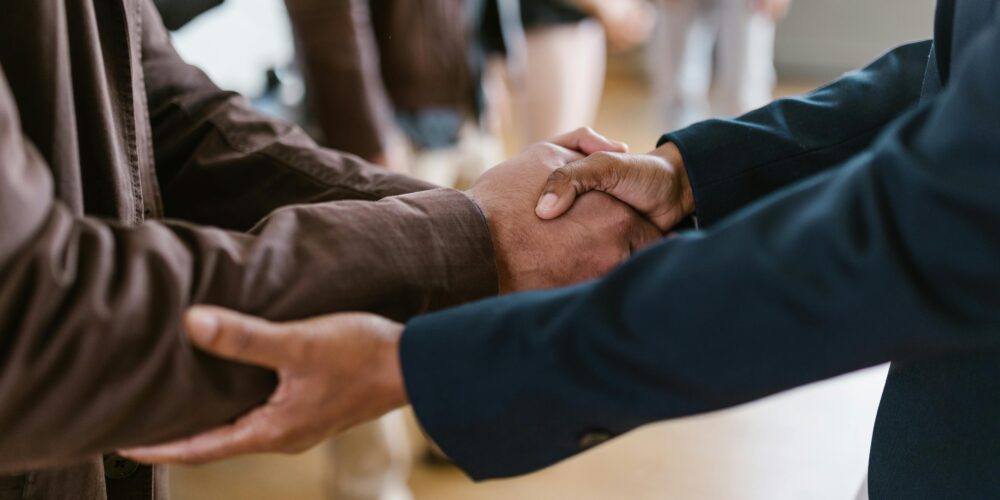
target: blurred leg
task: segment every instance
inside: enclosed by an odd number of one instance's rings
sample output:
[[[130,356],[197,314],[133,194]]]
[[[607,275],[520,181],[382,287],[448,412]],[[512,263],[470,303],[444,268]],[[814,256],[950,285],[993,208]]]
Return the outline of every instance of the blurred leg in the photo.
[[[417,178],[437,185],[462,189],[468,187],[490,168],[500,163],[506,158],[501,141],[496,136],[470,123],[465,125],[460,133],[459,141],[452,147],[414,152],[412,163],[412,175]]]
[[[447,148],[434,150],[414,151],[410,160],[411,168],[411,175],[416,178],[437,185],[447,187],[453,187],[457,186],[461,173],[455,159],[455,148]]]
[[[402,412],[398,411],[388,414],[380,419],[357,427],[327,442],[327,449],[332,462],[332,470],[329,476],[328,495],[331,500],[412,500],[412,495],[407,484],[411,463],[406,424]]]
[[[765,105],[772,100],[776,77],[773,62],[775,23],[770,17],[753,9],[746,0],[720,0],[719,11],[720,26],[717,58],[718,62],[716,98],[713,111],[722,116],[736,116]]]
[[[661,19],[652,45],[649,51],[654,83],[657,90],[658,107],[661,111],[666,130],[674,130],[709,117],[708,99],[712,73],[712,56],[715,34],[709,13],[710,7],[704,0],[672,0],[660,2]]]
[[[522,147],[583,126],[592,126],[595,121],[603,90],[606,65],[606,51],[603,30],[595,20],[586,20],[581,22],[534,29],[527,33],[527,77],[524,82],[516,82],[512,92],[517,122],[517,132]]]
[[[391,153],[386,151],[388,134],[395,129],[392,106],[384,89],[379,64],[380,57],[368,0],[285,0],[289,18],[296,42],[297,56],[301,63],[306,83],[310,111],[323,132],[325,146],[359,155],[365,159],[391,161]]]

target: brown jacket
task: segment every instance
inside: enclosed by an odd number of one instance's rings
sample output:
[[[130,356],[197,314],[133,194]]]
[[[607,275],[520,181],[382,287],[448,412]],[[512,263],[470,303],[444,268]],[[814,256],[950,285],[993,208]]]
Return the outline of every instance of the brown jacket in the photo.
[[[239,96],[216,89],[202,73],[179,60],[149,0],[0,0],[0,315],[0,473],[0,499],[163,499],[166,491],[151,469],[100,454],[124,447],[179,437],[225,422],[266,398],[274,383],[270,372],[213,359],[192,349],[179,327],[179,318],[189,303],[215,303],[277,319],[303,317],[337,310],[366,308],[400,318],[494,293],[496,280],[489,234],[477,207],[460,193],[431,186],[372,167],[357,158],[318,148],[296,128],[255,114]]]
[[[452,109],[461,114],[473,114],[474,84],[469,63],[472,28],[467,0],[285,0],[288,10],[309,91],[311,109],[330,146],[370,158],[385,152],[387,138],[394,125],[394,111],[414,112],[430,108]]]

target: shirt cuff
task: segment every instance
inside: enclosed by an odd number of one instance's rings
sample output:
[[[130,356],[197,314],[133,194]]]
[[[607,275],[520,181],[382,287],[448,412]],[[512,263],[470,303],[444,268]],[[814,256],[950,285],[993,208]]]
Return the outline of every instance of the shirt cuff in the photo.
[[[491,234],[486,219],[479,206],[468,195],[456,190],[440,188],[400,196],[388,199],[403,203],[422,213],[431,214],[434,218],[430,233],[420,235],[426,244],[427,257],[425,261],[430,264],[425,270],[427,283],[433,283],[433,289],[429,296],[428,310],[433,311],[496,295],[499,288],[496,263]]]

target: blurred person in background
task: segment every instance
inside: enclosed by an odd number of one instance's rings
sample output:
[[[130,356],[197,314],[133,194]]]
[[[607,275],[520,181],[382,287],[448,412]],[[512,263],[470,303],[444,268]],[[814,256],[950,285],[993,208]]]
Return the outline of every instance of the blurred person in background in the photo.
[[[644,0],[500,0],[493,0],[486,11],[482,31],[487,51],[506,58],[493,57],[489,66],[488,89],[493,102],[501,115],[505,114],[504,106],[512,112],[513,118],[508,117],[518,146],[529,144],[555,133],[593,124],[601,101],[606,73],[607,50],[625,51],[645,41],[654,26],[655,12],[651,4]]]
[[[733,117],[771,102],[776,79],[773,60],[776,23],[787,14],[791,0],[660,0],[661,23],[655,37],[655,49],[649,52],[650,62],[666,129],[675,130],[713,116]]]
[[[653,27],[654,9],[646,0],[424,0],[404,2],[392,0],[286,0],[300,60],[308,89],[308,120],[318,125],[319,134],[326,145],[351,152],[379,164],[440,185],[461,185],[474,179],[503,156],[498,138],[513,106],[517,149],[561,132],[594,124],[603,89],[607,48],[626,50],[645,40]],[[498,53],[508,57],[496,57],[488,67],[485,59]],[[511,92],[503,81],[506,66]]]
[[[309,118],[317,124],[323,140],[328,146],[354,153],[376,163],[442,185],[455,185],[461,178],[474,179],[498,158],[500,151],[479,133],[479,77],[471,61],[470,43],[475,34],[471,9],[467,0],[349,0],[333,2],[322,0],[286,0],[299,58],[307,84]]]

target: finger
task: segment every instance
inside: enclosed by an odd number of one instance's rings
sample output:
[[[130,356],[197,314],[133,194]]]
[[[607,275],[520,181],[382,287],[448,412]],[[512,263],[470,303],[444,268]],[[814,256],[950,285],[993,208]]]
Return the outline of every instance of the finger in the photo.
[[[639,223],[633,224],[629,235],[630,249],[633,255],[638,252],[661,241],[664,236],[663,232],[658,226],[643,219]]]
[[[289,338],[290,327],[273,324],[264,320],[216,307],[196,306],[189,309],[185,316],[185,324],[189,337],[196,346],[209,353],[226,359],[248,363],[270,368],[278,368],[291,358],[289,346],[294,342]]]
[[[233,424],[205,432],[189,438],[153,446],[133,448],[119,451],[121,455],[134,461],[151,464],[179,463],[184,464],[200,464],[224,459],[239,455],[266,451],[270,450],[270,438],[262,434],[262,430],[266,429],[262,410],[257,410],[240,419]]]
[[[562,215],[570,209],[578,196],[589,191],[596,190],[606,191],[613,185],[615,176],[614,167],[618,162],[613,153],[601,153],[576,161],[554,171],[548,178],[536,206],[536,215],[540,218],[547,220],[556,218]]]
[[[613,152],[624,153],[628,152],[628,145],[622,142],[611,140],[600,134],[588,127],[584,127],[563,135],[557,137],[548,142],[576,151],[589,155],[599,152]]]

